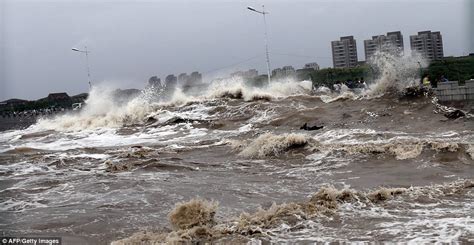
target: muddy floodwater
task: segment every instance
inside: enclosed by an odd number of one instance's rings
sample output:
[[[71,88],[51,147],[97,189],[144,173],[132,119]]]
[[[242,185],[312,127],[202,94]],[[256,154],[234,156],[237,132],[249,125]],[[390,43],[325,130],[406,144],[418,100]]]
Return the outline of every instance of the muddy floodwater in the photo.
[[[474,122],[471,116],[450,120],[443,115],[446,109],[429,96],[405,97],[380,85],[371,87],[366,92],[311,90],[311,82],[280,81],[265,88],[249,87],[239,80],[213,86],[201,95],[188,96],[177,90],[169,101],[152,103],[149,91],[130,101],[117,102],[106,89],[98,87],[92,90],[86,107],[82,111],[42,120],[25,129],[0,132],[0,229],[4,235],[46,235],[63,237],[63,241],[73,244],[124,244],[140,241],[212,241],[218,243],[331,241],[456,242],[474,243],[474,159]],[[317,130],[300,129],[306,123],[308,127],[319,126]],[[202,213],[198,218],[193,212],[193,207]]]

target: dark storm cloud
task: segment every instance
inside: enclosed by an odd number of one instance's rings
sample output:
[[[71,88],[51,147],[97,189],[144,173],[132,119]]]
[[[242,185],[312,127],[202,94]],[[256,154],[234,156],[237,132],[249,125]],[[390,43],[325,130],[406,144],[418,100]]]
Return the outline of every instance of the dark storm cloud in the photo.
[[[171,73],[201,71],[208,77],[220,75],[238,69],[256,68],[265,72],[262,17],[246,10],[248,4],[259,8],[263,1],[59,1],[19,1],[7,0],[2,2],[1,47],[2,51],[0,101],[11,97],[28,98],[40,98],[51,92],[67,91],[70,95],[88,91],[85,57],[79,53],[71,51],[72,47],[83,48],[86,44],[91,51],[90,59],[91,73],[94,81],[106,81],[124,87],[143,87],[147,79],[154,74],[163,77]],[[316,61],[323,67],[332,66],[330,42],[344,35],[355,35],[359,51],[359,60],[363,60],[363,39],[390,31],[401,30],[405,38],[405,48],[409,49],[408,36],[427,29],[442,31],[446,55],[462,55],[468,53],[468,39],[465,30],[469,28],[465,16],[465,1],[282,1],[266,1],[266,9],[271,12],[268,18],[268,26],[272,68],[287,65],[300,66],[308,62]],[[229,66],[256,56],[260,56],[238,65]]]

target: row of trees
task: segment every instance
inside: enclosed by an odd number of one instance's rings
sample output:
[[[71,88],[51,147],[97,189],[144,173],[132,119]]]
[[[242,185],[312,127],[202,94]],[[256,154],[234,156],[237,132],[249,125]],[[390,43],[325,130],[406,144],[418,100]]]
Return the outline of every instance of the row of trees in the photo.
[[[474,79],[474,55],[464,57],[447,57],[441,60],[432,62],[428,68],[422,72],[429,75],[431,80],[439,80],[442,75],[450,81],[458,81],[462,83],[467,80]]]
[[[327,68],[321,69],[316,71],[312,69],[305,69],[297,70],[295,76],[296,80],[300,81],[307,80],[312,81],[315,87],[321,86],[325,86],[329,87],[336,83],[340,82],[344,82],[348,80],[359,80],[357,79],[369,80],[376,75],[377,72],[369,66],[366,65],[353,68]],[[263,85],[267,83],[267,75],[261,75],[253,79],[252,83],[256,85]]]
[[[368,65],[363,65],[352,68],[326,68],[315,71],[311,69],[301,69],[296,72],[296,79],[301,81],[304,80],[311,80],[315,87],[322,86],[331,86],[338,82],[343,82],[349,80],[357,80],[363,78],[363,80],[371,80],[378,77],[380,71]],[[463,82],[470,79],[474,79],[474,56],[459,57],[447,57],[441,60],[435,61],[430,64],[428,68],[420,69],[420,78],[425,75],[429,75],[431,80],[435,81],[440,79],[442,75],[450,81],[458,81]],[[262,85],[266,83],[266,75],[261,75],[253,80],[253,83],[257,85]]]

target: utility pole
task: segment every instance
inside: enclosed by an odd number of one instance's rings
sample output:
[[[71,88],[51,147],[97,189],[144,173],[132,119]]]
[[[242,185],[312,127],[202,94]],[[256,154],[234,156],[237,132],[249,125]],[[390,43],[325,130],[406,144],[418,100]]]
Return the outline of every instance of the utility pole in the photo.
[[[262,5],[262,11],[257,10],[254,8],[249,6],[249,7],[246,8],[249,10],[263,15],[264,24],[264,28],[265,46],[266,59],[267,67],[267,72],[268,82],[270,85],[271,80],[271,76],[270,63],[268,47],[268,39],[267,28],[266,19],[265,15],[269,14],[269,12],[265,12],[264,5]]]
[[[72,50],[77,52],[84,53],[86,57],[86,64],[87,72],[89,87],[91,90],[91,83],[90,68],[89,64],[88,55],[90,52],[90,50],[89,52],[86,45],[84,50],[80,50],[76,48],[72,48]]]

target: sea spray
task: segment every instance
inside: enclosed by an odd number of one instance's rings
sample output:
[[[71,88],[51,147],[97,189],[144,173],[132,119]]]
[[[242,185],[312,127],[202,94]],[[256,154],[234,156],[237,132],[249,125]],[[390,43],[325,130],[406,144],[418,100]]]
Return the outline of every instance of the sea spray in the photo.
[[[377,51],[368,62],[369,67],[376,75],[373,81],[369,81],[367,87],[360,93],[356,93],[343,84],[342,83],[340,91],[333,93],[329,93],[325,90],[317,90],[322,101],[326,103],[331,103],[336,101],[349,99],[353,100],[362,99],[369,99],[382,96],[388,93],[402,93],[407,88],[419,85],[420,74],[420,70],[428,65],[426,60],[418,53],[402,54],[397,54],[393,52],[387,52]]]
[[[93,87],[85,103],[85,107],[78,113],[70,113],[50,119],[40,119],[37,124],[33,126],[39,129],[47,130],[68,131],[77,131],[104,127],[111,128],[115,128],[127,125],[142,123],[147,114],[154,109],[153,107],[146,92],[141,94],[136,97],[122,101],[117,96],[114,89],[104,85],[99,85]]]
[[[394,92],[399,93],[408,87],[418,86],[420,77],[420,69],[427,66],[427,62],[418,53],[413,53],[401,55],[390,52],[383,52],[377,51],[368,63],[379,75],[373,82],[369,84],[368,88],[364,93],[365,96],[370,98],[375,96],[380,96],[388,92]]]
[[[149,87],[141,91],[139,95],[133,98],[123,98],[117,97],[114,89],[106,85],[98,85],[93,87],[83,109],[77,113],[70,113],[50,119],[40,119],[34,127],[40,130],[77,131],[86,129],[105,128],[116,128],[128,125],[141,124],[145,122],[148,115],[162,107],[171,106],[183,106],[191,102],[207,101],[224,97],[228,97],[238,99],[244,99],[245,101],[268,100],[302,94],[311,94],[311,82],[307,81],[297,82],[293,80],[283,80],[275,81],[267,87],[257,87],[249,85],[242,79],[236,78],[230,78],[211,83],[206,90],[201,91],[201,95],[188,95],[179,87],[167,89],[160,87]]]
[[[307,94],[311,94],[312,84],[310,81],[304,81],[300,82],[290,79],[272,81],[272,83],[263,87],[256,87],[248,84],[243,78],[237,77],[231,78],[212,83],[209,87],[206,97],[209,98],[218,98],[227,97],[237,99],[242,99],[246,101],[263,100],[270,100],[276,98],[281,98],[294,95]]]

